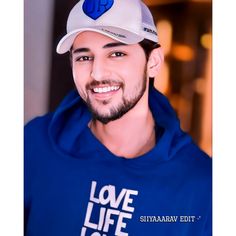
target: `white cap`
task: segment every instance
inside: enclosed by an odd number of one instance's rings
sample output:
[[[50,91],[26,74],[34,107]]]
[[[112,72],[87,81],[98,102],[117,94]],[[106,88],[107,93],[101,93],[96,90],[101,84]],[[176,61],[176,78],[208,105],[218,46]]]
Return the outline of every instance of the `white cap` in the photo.
[[[70,13],[67,22],[67,33],[59,42],[56,49],[57,53],[62,54],[68,52],[79,33],[86,31],[91,31],[100,33],[125,44],[135,44],[140,42],[144,39],[148,39],[154,42],[158,43],[157,30],[151,13],[147,6],[140,0],[80,0],[73,8]]]

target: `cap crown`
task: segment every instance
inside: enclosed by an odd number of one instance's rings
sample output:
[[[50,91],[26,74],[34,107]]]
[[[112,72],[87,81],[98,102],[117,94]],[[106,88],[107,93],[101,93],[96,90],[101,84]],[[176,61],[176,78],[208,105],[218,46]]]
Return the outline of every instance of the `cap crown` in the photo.
[[[151,13],[146,5],[140,0],[80,0],[73,8],[70,13],[67,22],[67,35],[62,38],[58,45],[57,49],[58,53],[62,53],[66,52],[73,42],[76,36],[81,32],[89,30],[101,33],[122,42],[129,44],[134,44],[140,42],[145,38],[158,43],[157,34],[157,30]]]

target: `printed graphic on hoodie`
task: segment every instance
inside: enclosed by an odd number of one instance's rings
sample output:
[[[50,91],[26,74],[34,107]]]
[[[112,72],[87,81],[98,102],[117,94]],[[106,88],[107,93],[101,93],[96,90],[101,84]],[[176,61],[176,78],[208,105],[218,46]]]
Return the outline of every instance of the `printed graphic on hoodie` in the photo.
[[[135,209],[132,205],[134,200],[134,196],[138,195],[138,191],[124,188],[119,192],[115,189],[117,188],[113,185],[106,185],[99,189],[96,181],[92,181],[89,201],[88,204],[84,224],[84,226],[81,231],[81,236],[93,235],[94,236],[106,236],[109,231],[110,226],[115,227],[115,235],[120,236],[128,236],[126,229],[128,222],[132,217],[132,215]],[[97,220],[93,215],[94,212],[99,212],[99,217]],[[93,231],[93,233],[86,234],[88,229]]]

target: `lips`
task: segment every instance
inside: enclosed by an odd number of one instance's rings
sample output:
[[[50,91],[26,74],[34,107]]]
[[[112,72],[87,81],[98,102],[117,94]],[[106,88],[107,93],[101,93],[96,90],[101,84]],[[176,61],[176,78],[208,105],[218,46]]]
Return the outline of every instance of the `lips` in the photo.
[[[121,85],[115,84],[112,85],[108,84],[104,84],[100,85],[94,85],[94,86],[90,88],[90,93],[93,98],[94,99],[98,101],[103,103],[105,100],[107,103],[108,99],[110,102],[112,98],[120,91],[121,87]]]
[[[119,90],[120,86],[106,86],[104,87],[94,87],[92,90],[93,92],[97,94],[101,94],[115,91]]]

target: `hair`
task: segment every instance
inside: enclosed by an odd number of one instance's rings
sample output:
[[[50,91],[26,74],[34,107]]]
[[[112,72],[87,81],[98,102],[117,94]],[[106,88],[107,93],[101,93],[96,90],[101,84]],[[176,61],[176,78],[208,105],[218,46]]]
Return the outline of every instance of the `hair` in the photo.
[[[139,43],[139,44],[143,49],[145,53],[146,57],[147,62],[148,60],[150,55],[153,49],[161,47],[161,45],[150,40],[146,39],[144,39],[144,40]],[[149,88],[154,87],[154,78],[150,77],[149,78]]]
[[[139,44],[143,49],[145,53],[147,61],[148,61],[150,54],[151,53],[153,49],[161,47],[161,45],[150,40],[146,39],[142,40],[144,41],[139,42]]]

